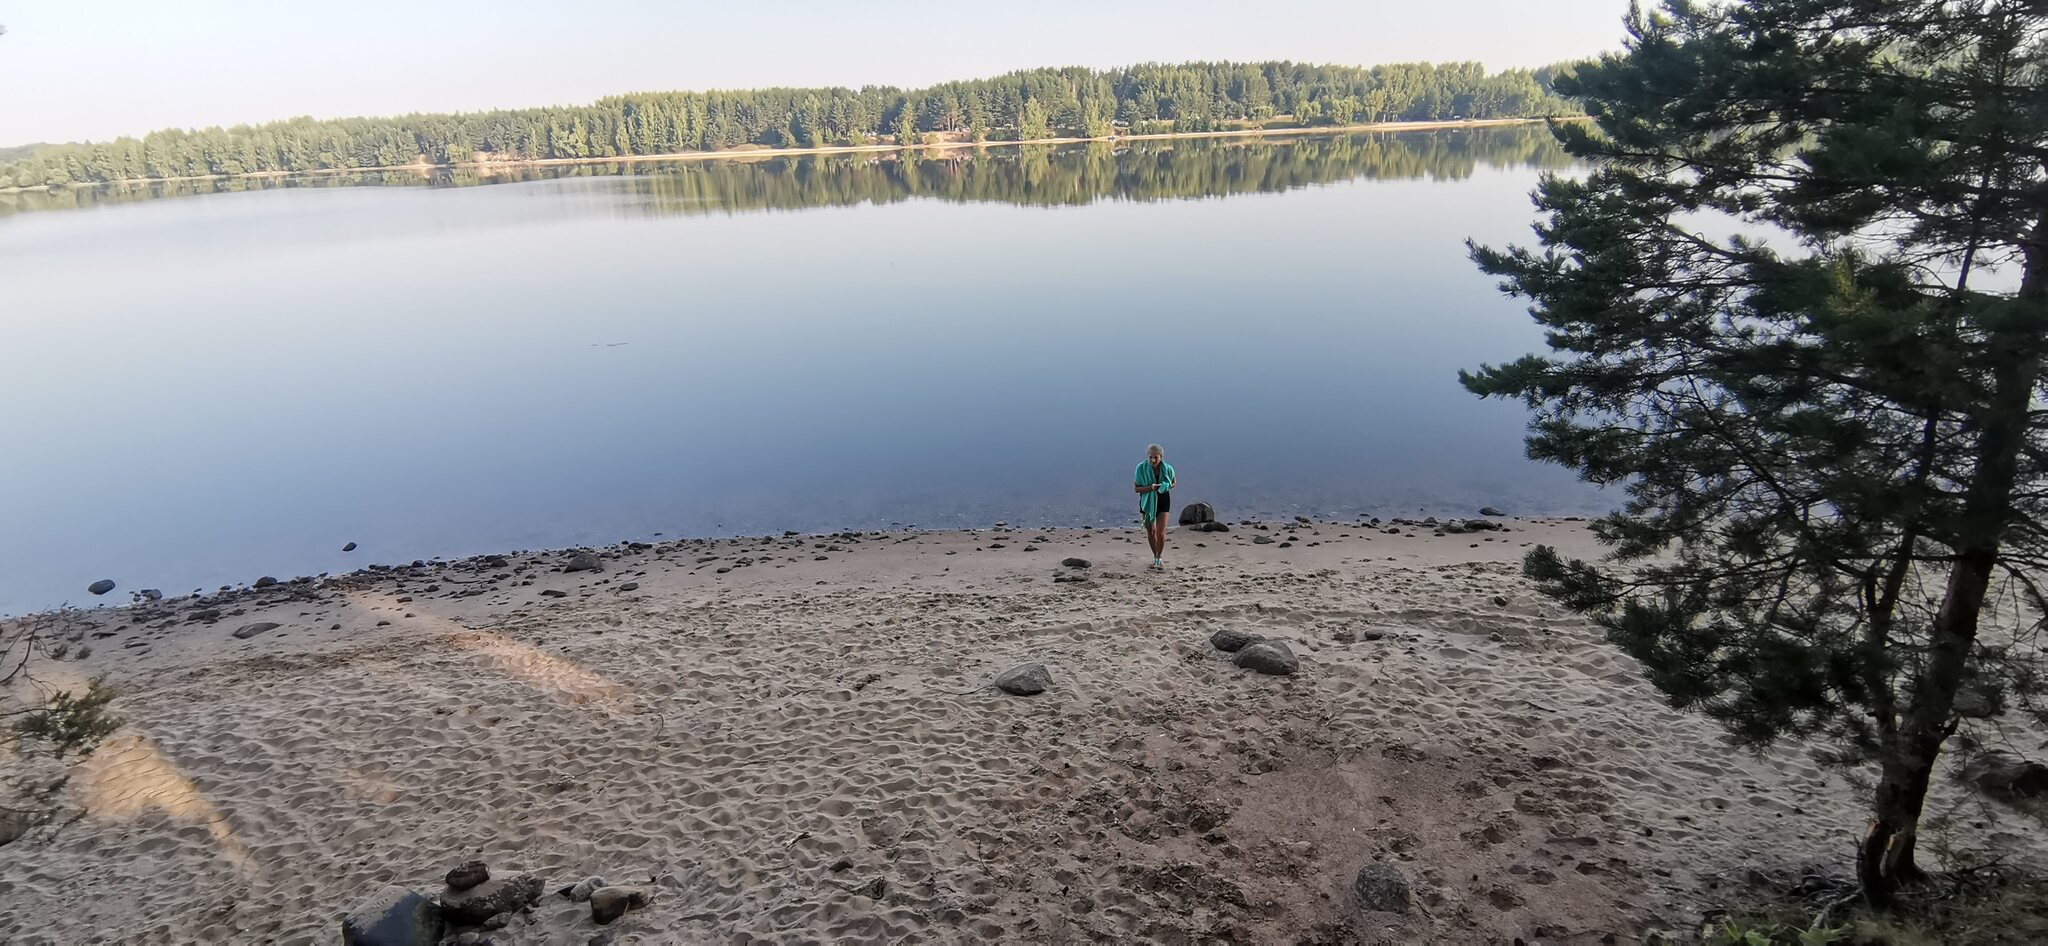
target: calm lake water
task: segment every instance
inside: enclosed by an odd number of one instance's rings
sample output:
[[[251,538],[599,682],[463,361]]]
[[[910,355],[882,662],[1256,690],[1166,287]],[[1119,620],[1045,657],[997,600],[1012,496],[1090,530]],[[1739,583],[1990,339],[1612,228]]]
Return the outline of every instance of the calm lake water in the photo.
[[[1135,513],[1128,477],[1148,442],[1161,442],[1182,478],[1175,502],[1211,501],[1223,517],[1469,514],[1485,503],[1519,514],[1601,512],[1608,504],[1566,471],[1525,460],[1521,406],[1477,401],[1456,385],[1456,370],[1540,349],[1540,332],[1466,260],[1462,240],[1530,242],[1528,193],[1542,170],[1570,167],[1540,127],[1259,141],[1146,142],[1130,147],[1013,148],[911,161],[867,155],[552,169],[490,179],[441,173],[0,198],[0,437],[10,460],[0,467],[0,614],[84,600],[93,579],[169,592],[423,558],[647,538],[920,526],[1125,524]]]

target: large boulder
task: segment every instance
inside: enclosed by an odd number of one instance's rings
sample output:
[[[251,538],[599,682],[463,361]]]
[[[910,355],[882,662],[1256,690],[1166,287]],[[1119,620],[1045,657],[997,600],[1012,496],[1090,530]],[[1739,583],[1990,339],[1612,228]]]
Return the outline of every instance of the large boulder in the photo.
[[[1410,890],[1404,875],[1396,866],[1383,863],[1374,863],[1362,868],[1354,878],[1353,894],[1362,910],[1406,914],[1410,907]]]
[[[994,685],[1004,692],[1016,695],[1035,695],[1043,692],[1050,684],[1049,672],[1043,663],[1033,662],[1016,666],[997,675],[994,680]]]
[[[1236,654],[1234,661],[1236,666],[1269,675],[1292,675],[1298,670],[1298,660],[1286,643],[1278,640],[1264,639],[1245,644]]]
[[[346,946],[436,946],[445,933],[443,917],[435,908],[432,900],[406,887],[390,884],[359,903],[344,916],[342,923],[342,943]]]
[[[1178,519],[1178,525],[1187,526],[1209,523],[1215,521],[1215,514],[1212,506],[1205,502],[1196,502],[1183,507]]]
[[[442,896],[442,914],[449,922],[464,926],[478,925],[498,913],[516,912],[538,901],[543,893],[544,882],[540,877],[529,874],[513,874],[500,878],[493,878],[465,891],[446,891]]]

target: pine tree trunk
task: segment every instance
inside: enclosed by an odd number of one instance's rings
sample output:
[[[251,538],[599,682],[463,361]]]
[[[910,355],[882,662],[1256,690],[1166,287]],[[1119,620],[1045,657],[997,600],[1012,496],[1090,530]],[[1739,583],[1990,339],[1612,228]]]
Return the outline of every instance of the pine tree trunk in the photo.
[[[1873,821],[1859,854],[1858,873],[1868,903],[1881,909],[1890,905],[1897,886],[1920,874],[1913,857],[1917,826],[1933,767],[1955,724],[1954,705],[1999,556],[2000,543],[2011,522],[2020,455],[2025,444],[2044,335],[2048,330],[2048,245],[2029,243],[2023,279],[2012,313],[2000,314],[2001,324],[1991,331],[1987,350],[2001,360],[1992,368],[1993,392],[1982,414],[1974,465],[1955,542],[1955,553],[1941,606],[1930,629],[1928,647],[1899,730],[1886,750],[1883,771],[1873,804]],[[2037,239],[2048,236],[2048,216],[2033,229]]]

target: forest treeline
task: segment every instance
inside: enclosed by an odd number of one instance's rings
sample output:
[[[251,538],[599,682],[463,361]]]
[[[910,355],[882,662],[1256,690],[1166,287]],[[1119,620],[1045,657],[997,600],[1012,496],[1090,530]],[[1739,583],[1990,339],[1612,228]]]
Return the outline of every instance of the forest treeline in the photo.
[[[1361,133],[1281,139],[1165,139],[891,154],[863,153],[800,154],[666,163],[429,167],[302,177],[252,177],[162,181],[127,187],[35,189],[0,194],[0,213],[96,206],[186,195],[302,187],[393,186],[457,187],[580,177],[618,177],[617,186],[641,199],[603,204],[659,216],[711,214],[891,203],[914,198],[1067,207],[1103,200],[1155,201],[1280,191],[1356,179],[1463,179],[1482,166],[1563,169],[1570,161],[1546,127],[1525,125],[1463,130]]]
[[[1271,62],[1150,64],[1121,69],[1039,69],[915,90],[884,87],[640,93],[610,97],[586,106],[327,120],[300,118],[252,126],[160,131],[98,143],[42,145],[0,166],[0,189],[138,180],[535,159],[587,159],[759,147],[814,147],[954,140],[993,141],[1347,124],[1377,121],[1513,118],[1580,114],[1580,108],[1555,93],[1553,83],[1570,65],[1487,73],[1479,63],[1421,63],[1358,67]]]

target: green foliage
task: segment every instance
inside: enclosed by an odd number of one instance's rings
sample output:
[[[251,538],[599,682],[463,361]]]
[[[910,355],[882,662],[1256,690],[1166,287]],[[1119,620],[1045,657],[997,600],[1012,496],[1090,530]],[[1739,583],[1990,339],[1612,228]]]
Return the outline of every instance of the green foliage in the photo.
[[[1067,145],[992,148],[948,153],[943,160],[905,162],[881,154],[785,156],[565,166],[432,169],[297,177],[265,177],[161,182],[109,187],[0,193],[0,218],[9,213],[71,209],[176,196],[270,189],[364,185],[444,187],[478,185],[592,175],[622,175],[646,194],[650,213],[692,214],[895,202],[916,196],[958,201],[986,201],[1033,205],[1080,205],[1107,198],[1143,201],[1278,191],[1357,178],[1464,179],[1482,167],[1562,168],[1570,159],[1541,126],[1525,125],[1470,131],[1375,133],[1274,140],[1212,141],[1136,141],[1121,149]]]
[[[41,708],[23,715],[13,723],[14,734],[29,751],[39,750],[54,758],[86,754],[121,726],[122,720],[108,712],[107,706],[118,694],[95,679],[81,695],[60,691],[51,696]]]
[[[1546,71],[1510,70],[1488,76],[1477,64],[1398,64],[1367,68],[1270,63],[1145,64],[1115,70],[1040,69],[910,91],[884,87],[649,93],[610,97],[588,106],[320,121],[306,117],[254,126],[161,131],[107,142],[32,146],[0,152],[0,188],[323,170],[381,168],[420,163],[606,157],[723,150],[746,145],[808,147],[894,135],[902,142],[922,141],[921,132],[969,132],[991,137],[1045,138],[1060,130],[1097,138],[1109,134],[1109,121],[1218,123],[1266,120],[1279,104],[1324,100],[1376,104],[1372,111],[1386,118],[1513,117],[1578,114],[1578,107],[1557,94]]]
[[[1827,927],[1805,928],[1781,924],[1754,926],[1733,921],[1729,921],[1718,925],[1711,925],[1702,931],[1701,941],[1708,946],[1829,946],[1847,941],[1850,931],[1845,927]]]
[[[1713,716],[1744,746],[1797,737],[1823,740],[1830,761],[1878,774],[1860,880],[1875,903],[1913,868],[1914,837],[1933,764],[1952,734],[1974,722],[1956,709],[1965,690],[1982,706],[2040,709],[2042,656],[2022,607],[1995,608],[1999,592],[2039,614],[2048,601],[2035,577],[2048,558],[2048,415],[2033,409],[2048,355],[2048,200],[2045,9],[2020,0],[1759,0],[1738,6],[1670,1],[1662,12],[1632,15],[1627,51],[1551,76],[1559,91],[1578,96],[1599,126],[1557,125],[1563,144],[1595,167],[1581,178],[1546,177],[1537,192],[1542,250],[1472,248],[1476,263],[1531,305],[1553,352],[1460,375],[1475,394],[1521,400],[1534,410],[1529,452],[1624,493],[1625,506],[1598,526],[1626,571],[1532,552],[1524,568],[1549,595],[1592,616],[1676,706]],[[1983,280],[1982,266],[2013,263],[2018,289]]]

